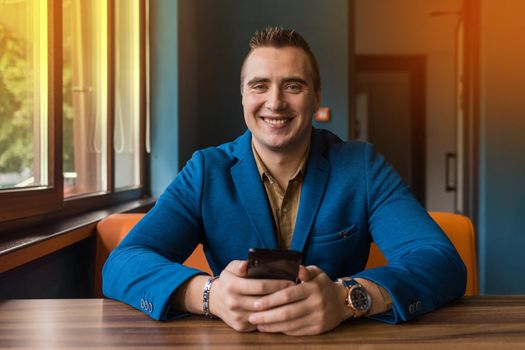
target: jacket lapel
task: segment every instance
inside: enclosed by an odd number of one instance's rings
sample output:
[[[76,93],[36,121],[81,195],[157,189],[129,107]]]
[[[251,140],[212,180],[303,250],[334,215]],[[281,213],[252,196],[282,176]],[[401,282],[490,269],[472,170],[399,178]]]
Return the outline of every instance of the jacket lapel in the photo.
[[[329,162],[323,155],[325,148],[318,131],[313,130],[311,148],[309,158],[302,186],[299,210],[292,238],[291,247],[292,250],[303,251],[305,244],[310,232],[313,223],[317,213],[318,208],[324,195],[330,172]]]
[[[273,226],[273,220],[264,188],[259,176],[251,147],[251,134],[248,130],[245,134],[240,137],[233,153],[239,160],[231,169],[231,173],[239,198],[247,213],[254,227],[260,241],[264,243],[264,248],[270,248],[275,249],[277,245],[276,235]]]

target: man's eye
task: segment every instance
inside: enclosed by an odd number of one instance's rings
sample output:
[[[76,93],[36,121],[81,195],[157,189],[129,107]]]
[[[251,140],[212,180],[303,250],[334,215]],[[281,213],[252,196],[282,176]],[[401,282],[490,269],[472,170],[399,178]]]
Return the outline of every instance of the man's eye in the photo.
[[[293,92],[297,92],[301,91],[302,87],[300,84],[289,84],[286,86],[286,90]]]
[[[252,85],[252,89],[258,91],[264,91],[266,89],[266,85],[262,84],[254,84],[256,85]]]

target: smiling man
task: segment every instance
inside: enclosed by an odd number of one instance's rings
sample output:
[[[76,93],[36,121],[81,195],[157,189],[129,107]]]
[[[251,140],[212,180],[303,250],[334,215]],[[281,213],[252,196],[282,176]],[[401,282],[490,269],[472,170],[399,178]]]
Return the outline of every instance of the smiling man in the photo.
[[[312,128],[312,116],[319,107],[320,99],[320,88],[314,81],[314,69],[319,74],[315,63],[311,63],[305,51],[298,47],[256,47],[257,43],[251,43],[254,48],[244,62],[241,75],[241,88],[245,122],[251,132],[254,149],[268,168],[268,172],[274,176],[282,189],[286,189],[288,181],[293,173],[298,167],[309,145]]]
[[[391,166],[366,143],[342,141],[330,132],[312,128],[312,118],[320,103],[320,77],[317,62],[306,41],[297,32],[279,28],[267,28],[253,35],[241,72],[241,93],[247,132],[231,143],[198,151],[159,199],[155,206],[112,253],[104,268],[103,290],[106,296],[121,300],[145,312],[155,319],[170,320],[188,312],[216,316],[238,331],[280,332],[292,335],[320,334],[334,328],[345,320],[366,317],[392,323],[407,321],[463,295],[466,281],[465,267],[451,243],[416,200]],[[252,247],[291,249],[302,252],[303,262],[298,275],[300,283],[278,280],[246,278],[248,249]],[[198,244],[202,242],[209,263],[216,277],[212,278],[198,270],[181,265]],[[365,270],[371,240],[377,244],[389,262],[386,266]]]

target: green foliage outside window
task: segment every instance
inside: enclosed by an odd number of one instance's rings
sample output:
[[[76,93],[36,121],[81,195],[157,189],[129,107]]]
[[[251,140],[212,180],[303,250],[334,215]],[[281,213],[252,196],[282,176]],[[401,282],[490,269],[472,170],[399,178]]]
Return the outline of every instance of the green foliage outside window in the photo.
[[[33,136],[35,131],[34,124],[34,94],[33,85],[36,79],[32,67],[27,58],[27,53],[30,48],[27,42],[22,38],[18,37],[5,26],[0,23],[0,174],[19,173],[28,171],[32,168],[35,150]],[[71,63],[63,66],[63,128],[64,146],[63,161],[64,171],[74,171],[73,115],[72,98],[72,76]]]
[[[4,26],[0,24],[0,173],[6,173],[19,172],[32,167],[33,157],[33,113],[32,70],[26,59],[27,43],[22,39],[15,36]]]
[[[63,81],[62,88],[63,98],[63,172],[75,172],[74,155],[74,135],[73,131],[74,127],[73,122],[74,116],[72,93],[73,89],[72,84],[72,74],[71,63],[67,62],[68,56],[64,54],[63,71],[62,77]]]

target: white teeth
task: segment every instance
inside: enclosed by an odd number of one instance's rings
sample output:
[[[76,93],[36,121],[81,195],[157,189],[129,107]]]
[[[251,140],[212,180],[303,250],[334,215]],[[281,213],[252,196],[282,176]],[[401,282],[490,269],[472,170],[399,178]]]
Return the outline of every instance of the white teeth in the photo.
[[[288,119],[273,119],[265,118],[264,120],[268,123],[274,125],[282,125],[288,122],[290,120]]]

